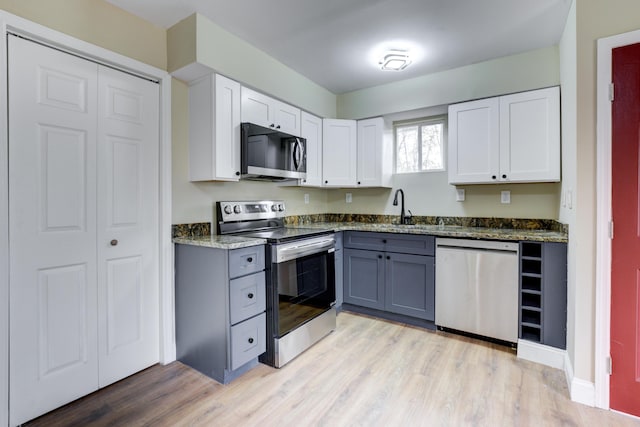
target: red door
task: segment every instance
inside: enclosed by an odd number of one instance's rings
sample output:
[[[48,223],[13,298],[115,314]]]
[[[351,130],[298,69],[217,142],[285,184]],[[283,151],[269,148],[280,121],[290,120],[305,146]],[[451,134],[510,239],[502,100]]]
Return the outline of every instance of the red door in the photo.
[[[613,50],[613,78],[615,94],[612,110],[612,209],[615,232],[612,244],[611,325],[611,353],[613,370],[610,383],[610,405],[612,409],[635,415],[640,417],[640,232],[639,191],[640,171],[639,167],[640,145],[640,43],[619,48]]]

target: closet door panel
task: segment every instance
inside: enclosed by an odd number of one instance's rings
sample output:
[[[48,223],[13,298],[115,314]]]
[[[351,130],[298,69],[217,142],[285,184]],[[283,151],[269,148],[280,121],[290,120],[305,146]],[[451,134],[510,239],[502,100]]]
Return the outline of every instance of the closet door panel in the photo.
[[[98,228],[99,350],[99,382],[102,387],[158,362],[159,358],[159,288],[157,259],[159,250],[157,241],[158,221],[157,208],[158,202],[159,86],[155,83],[99,66],[98,114]]]
[[[96,122],[97,64],[9,35],[9,162],[10,300],[10,424],[19,424],[98,389],[97,356],[96,220],[95,170],[96,166]]]

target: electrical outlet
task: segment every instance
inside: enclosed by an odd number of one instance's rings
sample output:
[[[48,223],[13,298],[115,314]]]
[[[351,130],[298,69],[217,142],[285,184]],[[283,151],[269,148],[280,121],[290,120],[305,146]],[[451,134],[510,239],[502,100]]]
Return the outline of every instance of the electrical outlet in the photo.
[[[346,193],[346,195],[345,199],[346,203],[352,203],[352,193]]]
[[[501,203],[504,204],[509,204],[511,203],[510,192],[511,191],[501,191]]]
[[[306,193],[304,195],[304,202],[305,204],[309,204],[310,198],[309,199],[309,195],[310,194]]]
[[[465,189],[456,189],[456,201],[460,202],[465,201]]]

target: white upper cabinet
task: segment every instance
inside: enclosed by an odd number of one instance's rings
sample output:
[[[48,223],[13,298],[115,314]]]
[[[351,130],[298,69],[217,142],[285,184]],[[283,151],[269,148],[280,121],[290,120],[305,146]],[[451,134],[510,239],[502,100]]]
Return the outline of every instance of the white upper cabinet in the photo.
[[[500,97],[500,178],[507,181],[530,182],[541,181],[560,181],[560,105],[559,86],[546,89],[521,93]]]
[[[499,167],[499,101],[496,97],[458,104],[451,105],[448,112],[449,180],[450,184],[463,183],[485,183],[497,178]]]
[[[241,89],[239,83],[217,74],[211,74],[191,83],[189,87],[189,172],[191,181],[238,181],[240,177],[240,97]]]
[[[353,187],[356,185],[357,173],[356,174],[357,166],[356,162],[357,156],[357,128],[355,120],[332,119],[323,119],[323,149],[322,147],[323,158],[322,165],[323,185],[330,187]]]
[[[301,111],[297,108],[265,95],[245,87],[242,87],[242,107],[241,112],[242,122],[250,122],[264,127],[276,129],[295,136],[301,136]]]
[[[391,127],[386,126],[383,117],[357,121],[357,178],[356,183],[358,187],[391,187],[393,160],[393,141],[391,131]]]
[[[306,157],[307,177],[299,182],[300,185],[317,187],[322,186],[322,153],[323,131],[323,120],[320,118],[303,111],[301,113],[301,136],[306,139]]]
[[[560,180],[560,112],[559,87],[543,89],[452,105],[449,108],[449,184],[457,184],[516,182],[552,182]]]

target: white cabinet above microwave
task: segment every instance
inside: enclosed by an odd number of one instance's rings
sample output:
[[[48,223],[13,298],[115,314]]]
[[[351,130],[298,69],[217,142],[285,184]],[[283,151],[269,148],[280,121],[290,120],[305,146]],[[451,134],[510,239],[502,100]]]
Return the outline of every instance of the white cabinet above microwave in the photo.
[[[240,84],[223,76],[216,74],[211,74],[189,84],[189,176],[191,181],[239,181],[240,174]]]
[[[548,88],[451,105],[448,112],[449,134],[448,143],[449,151],[449,184],[499,183],[512,182],[555,182],[560,180],[560,96],[558,87]]]
[[[290,105],[248,88],[242,86],[241,93],[241,118],[242,122],[250,122],[266,128],[271,128],[295,136],[301,136],[301,110]]]

